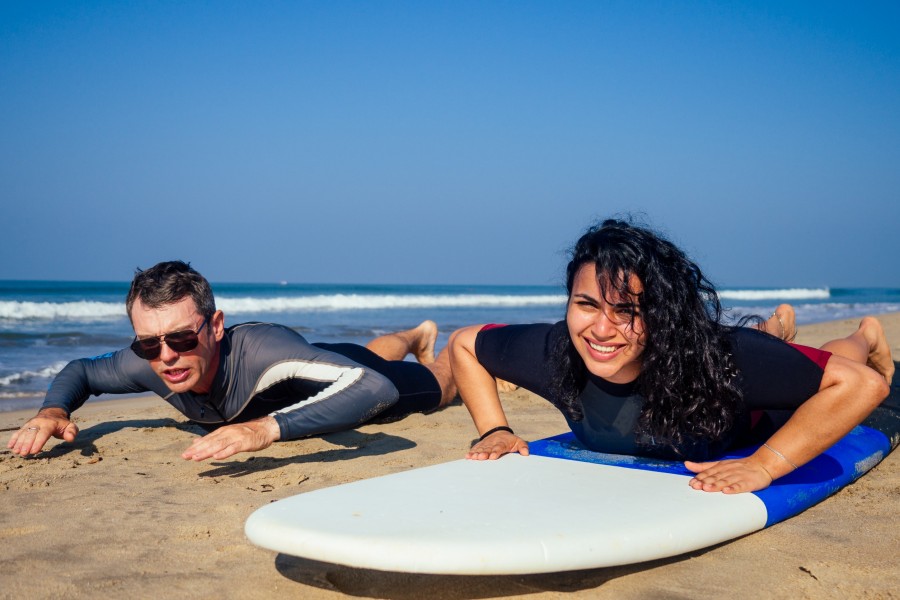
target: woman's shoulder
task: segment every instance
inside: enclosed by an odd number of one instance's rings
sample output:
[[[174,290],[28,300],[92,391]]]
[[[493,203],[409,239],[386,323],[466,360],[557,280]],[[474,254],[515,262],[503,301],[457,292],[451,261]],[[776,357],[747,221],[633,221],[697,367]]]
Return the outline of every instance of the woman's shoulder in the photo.
[[[542,361],[550,354],[562,336],[568,335],[565,321],[554,323],[543,323],[500,325],[486,326],[478,333],[475,343],[475,354],[481,359],[487,359],[492,356],[501,357],[505,361],[523,361],[527,362]]]
[[[518,324],[482,329],[477,336],[475,346],[475,355],[482,366],[493,376],[522,387],[548,399],[552,398],[554,344],[559,340],[559,335],[568,335],[565,322],[554,323]]]
[[[526,344],[532,347],[544,348],[557,339],[561,335],[568,335],[565,320],[555,323],[507,324],[495,324],[487,325],[480,330],[477,337],[476,348],[483,345],[501,345],[505,347],[512,345]]]

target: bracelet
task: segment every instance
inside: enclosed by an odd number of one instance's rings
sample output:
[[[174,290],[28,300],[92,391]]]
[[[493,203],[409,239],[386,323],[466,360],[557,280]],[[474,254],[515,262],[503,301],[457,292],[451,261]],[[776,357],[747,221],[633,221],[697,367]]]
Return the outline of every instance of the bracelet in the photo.
[[[479,441],[482,441],[494,433],[501,431],[505,431],[511,434],[515,435],[513,431],[510,427],[506,426],[498,426],[484,433],[479,439]]]
[[[767,443],[763,443],[763,446],[780,458],[786,462],[796,470],[799,467],[788,459],[785,455],[771,447]]]

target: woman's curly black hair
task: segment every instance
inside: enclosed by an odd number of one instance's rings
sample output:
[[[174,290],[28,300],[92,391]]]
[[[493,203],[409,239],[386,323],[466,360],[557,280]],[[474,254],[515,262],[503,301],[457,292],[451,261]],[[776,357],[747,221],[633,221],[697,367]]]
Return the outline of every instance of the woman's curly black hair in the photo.
[[[570,296],[576,272],[585,264],[595,264],[602,294],[607,299],[611,286],[621,298],[635,297],[628,284],[634,274],[644,288],[635,298],[644,326],[645,348],[641,357],[641,373],[637,380],[637,390],[645,399],[638,426],[641,432],[674,448],[686,442],[699,439],[713,441],[722,439],[735,422],[741,401],[741,391],[736,385],[737,368],[726,335],[730,328],[721,323],[723,311],[713,285],[681,250],[658,233],[623,220],[611,219],[589,229],[576,243],[570,254],[566,284]],[[578,397],[589,374],[569,335],[560,335],[555,342],[551,359],[556,374],[554,396],[559,408],[576,421],[582,418]]]

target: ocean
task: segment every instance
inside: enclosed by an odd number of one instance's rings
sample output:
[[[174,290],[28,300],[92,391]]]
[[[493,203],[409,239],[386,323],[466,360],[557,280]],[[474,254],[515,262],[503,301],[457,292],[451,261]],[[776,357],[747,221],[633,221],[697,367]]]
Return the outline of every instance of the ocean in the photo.
[[[294,328],[310,341],[364,343],[377,335],[414,326],[425,319],[434,319],[441,331],[437,347],[445,346],[450,331],[473,323],[509,323],[554,322],[564,317],[566,294],[561,286],[366,285],[274,284],[213,284],[217,305],[226,315],[226,325],[249,321],[277,322]],[[69,360],[101,354],[127,346],[134,336],[124,310],[127,282],[0,281],[0,412],[39,406],[50,382]],[[719,296],[734,318],[753,313],[766,318],[779,303],[788,302],[795,306],[799,324],[900,311],[900,289],[787,288],[783,289],[722,288]]]

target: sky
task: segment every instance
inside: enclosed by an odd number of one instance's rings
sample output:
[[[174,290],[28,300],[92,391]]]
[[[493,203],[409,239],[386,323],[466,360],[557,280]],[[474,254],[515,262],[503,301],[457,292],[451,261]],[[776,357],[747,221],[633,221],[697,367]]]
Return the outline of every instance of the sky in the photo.
[[[685,249],[717,285],[783,287],[900,287],[900,4],[893,2],[634,2],[628,1],[230,2],[42,2],[3,0],[0,11],[0,279],[127,281],[136,269],[171,259],[187,260],[214,282],[474,284],[559,284],[567,250],[589,225],[608,216],[635,214]]]

